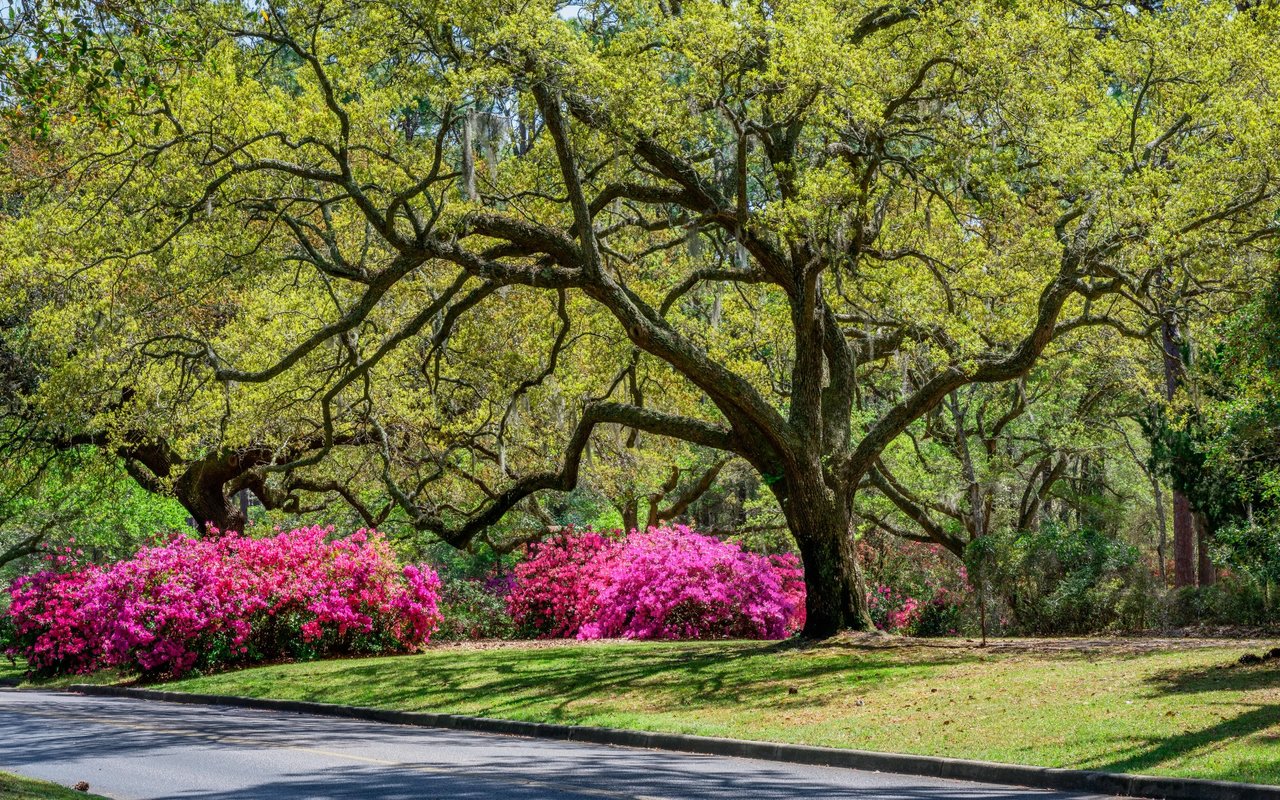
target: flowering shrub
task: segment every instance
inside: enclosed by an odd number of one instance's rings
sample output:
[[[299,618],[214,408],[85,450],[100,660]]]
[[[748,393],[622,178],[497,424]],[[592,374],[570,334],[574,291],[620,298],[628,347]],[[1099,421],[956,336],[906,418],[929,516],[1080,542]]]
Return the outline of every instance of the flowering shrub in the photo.
[[[910,633],[922,614],[925,606],[921,601],[904,593],[899,592],[888,586],[879,585],[872,588],[868,593],[868,604],[873,623],[881,630],[897,633]]]
[[[802,630],[807,619],[806,606],[807,594],[804,579],[804,572],[800,560],[794,553],[770,555],[769,559],[782,581],[782,591],[787,607],[791,609],[786,625],[786,634],[790,635]]]
[[[804,601],[802,572],[794,556],[763,556],[678,525],[611,539],[594,532],[570,533],[530,548],[528,559],[516,567],[515,584],[507,604],[521,632],[541,637],[669,639],[728,638],[779,639],[803,625]]]
[[[966,626],[965,613],[972,592],[964,564],[938,545],[904,541],[893,537],[871,535],[859,540],[858,551],[869,581],[868,606],[877,629],[914,636],[936,636],[955,635]]]
[[[575,532],[569,531],[547,541],[528,545],[527,558],[514,569],[514,584],[507,598],[508,609],[521,635],[542,638],[573,638],[591,615],[597,586],[594,576],[598,568],[596,562],[605,560],[620,544],[594,531]]]
[[[432,570],[414,565],[398,566],[388,543],[379,533],[360,531],[348,537],[329,540],[331,530],[312,526],[257,540],[234,534],[200,540],[175,538],[160,546],[143,548],[133,558],[105,566],[80,566],[71,556],[50,556],[52,569],[15,581],[10,588],[10,613],[16,633],[12,654],[23,656],[34,671],[42,673],[83,673],[110,666],[141,672],[145,675],[179,675],[189,670],[286,657],[412,649],[426,643],[439,623],[438,579]]]

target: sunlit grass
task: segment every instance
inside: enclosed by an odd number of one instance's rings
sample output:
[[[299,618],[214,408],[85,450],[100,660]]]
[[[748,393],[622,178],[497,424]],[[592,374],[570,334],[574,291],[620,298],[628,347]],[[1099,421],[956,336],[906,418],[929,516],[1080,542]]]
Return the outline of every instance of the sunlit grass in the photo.
[[[84,793],[52,783],[30,779],[0,771],[0,800],[87,800],[103,800],[99,795]]]

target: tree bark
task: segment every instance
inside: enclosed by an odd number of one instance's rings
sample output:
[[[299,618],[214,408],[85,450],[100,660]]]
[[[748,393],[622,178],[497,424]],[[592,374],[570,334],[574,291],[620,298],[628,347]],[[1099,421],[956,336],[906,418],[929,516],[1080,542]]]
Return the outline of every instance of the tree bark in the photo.
[[[638,502],[636,498],[629,498],[620,506],[622,521],[622,525],[624,532],[628,533],[638,529]]]
[[[864,631],[874,630],[867,603],[865,580],[856,556],[856,547],[849,513],[826,496],[814,497],[812,493],[798,492],[785,497],[782,506],[790,529],[799,549],[805,573],[806,593],[806,620],[802,633],[805,638],[826,639],[845,629]],[[815,490],[823,496],[826,490]]]
[[[1192,507],[1187,497],[1175,487],[1173,493],[1174,567],[1174,582],[1177,587],[1192,586],[1196,584],[1195,530]],[[1171,309],[1163,309],[1163,320],[1161,328],[1166,399],[1172,402],[1180,385],[1183,369],[1183,363],[1179,345],[1179,334],[1176,317]]]
[[[1196,533],[1198,556],[1198,586],[1212,586],[1216,581],[1217,575],[1216,568],[1209,556],[1209,541],[1211,537],[1210,523],[1207,516],[1202,513],[1196,513],[1194,517]]]
[[[221,533],[244,531],[247,520],[247,508],[242,508],[235,495],[239,488],[233,484],[255,464],[262,460],[252,454],[226,452],[212,455],[191,464],[179,475],[173,486],[173,494],[191,516],[194,524],[201,534],[209,534],[215,530]]]
[[[1194,520],[1189,501],[1182,492],[1174,490],[1173,497],[1174,559],[1174,582],[1176,587],[1194,586],[1196,582],[1196,569]]]
[[[215,485],[208,483],[192,487],[190,491],[181,492],[177,498],[192,517],[193,522],[201,534],[209,534],[215,530],[221,533],[234,532],[243,532],[247,521],[245,516],[235,499],[226,495],[221,484]]]

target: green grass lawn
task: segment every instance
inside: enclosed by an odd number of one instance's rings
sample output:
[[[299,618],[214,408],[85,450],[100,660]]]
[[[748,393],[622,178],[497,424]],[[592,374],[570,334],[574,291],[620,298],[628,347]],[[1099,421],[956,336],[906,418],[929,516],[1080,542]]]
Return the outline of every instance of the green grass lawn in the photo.
[[[1050,766],[1185,776],[1280,784],[1280,661],[1244,667],[1234,663],[1243,652],[1261,652],[1271,643],[1138,642],[1125,640],[1005,642],[986,649],[954,641],[903,640],[868,637],[839,640],[813,646],[778,643],[559,643],[550,645],[442,646],[415,656],[280,665],[190,679],[165,687],[181,691],[295,699],[528,720],[617,727],[957,757]]]
[[[98,795],[84,793],[52,783],[30,779],[0,771],[0,800],[86,800],[103,799]]]
[[[72,684],[98,683],[103,684],[115,684],[137,679],[136,675],[123,673],[112,670],[106,670],[87,675],[70,675],[30,679],[26,677],[26,663],[20,660],[13,664],[4,658],[0,658],[0,686],[21,684],[30,687],[49,689],[63,689]]]

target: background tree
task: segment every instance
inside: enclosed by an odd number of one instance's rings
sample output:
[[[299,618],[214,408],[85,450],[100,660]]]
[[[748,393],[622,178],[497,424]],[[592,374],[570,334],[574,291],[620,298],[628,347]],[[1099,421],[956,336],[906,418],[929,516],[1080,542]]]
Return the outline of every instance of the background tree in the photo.
[[[82,556],[93,559],[123,557],[159,530],[171,530],[185,523],[186,514],[178,504],[145,491],[117,466],[86,449],[47,455],[44,460],[10,464],[0,485],[0,575],[11,575],[16,568],[43,566],[42,557],[65,555],[65,548],[81,551]]]
[[[1140,473],[1140,461],[1124,457],[1126,442],[1141,435],[1134,418],[1137,389],[1131,377],[1143,371],[1140,349],[1124,343],[1116,332],[1098,330],[1086,339],[1087,353],[1075,348],[1051,354],[1021,381],[996,387],[972,386],[958,392],[908,430],[884,455],[871,479],[878,493],[866,493],[858,509],[870,522],[901,537],[940,544],[961,558],[973,540],[1000,530],[1032,532],[1048,521],[1117,534],[1121,507],[1151,502],[1149,485]]]
[[[1217,561],[1244,574],[1264,593],[1264,605],[1269,608],[1280,552],[1280,531],[1276,530],[1277,476],[1280,472],[1280,409],[1276,399],[1280,306],[1277,294],[1280,282],[1272,275],[1269,286],[1234,314],[1201,331],[1202,348],[1187,373],[1187,392],[1149,424],[1153,441],[1153,461],[1188,498],[1197,512],[1200,585],[1212,583]]]

